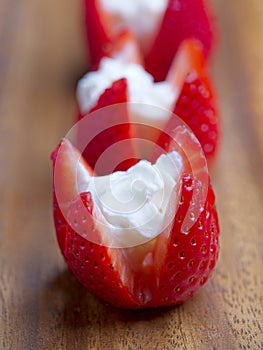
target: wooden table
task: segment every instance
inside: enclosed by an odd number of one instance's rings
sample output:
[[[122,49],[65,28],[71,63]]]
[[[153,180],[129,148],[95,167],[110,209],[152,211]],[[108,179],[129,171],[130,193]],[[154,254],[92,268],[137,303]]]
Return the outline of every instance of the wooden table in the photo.
[[[51,208],[51,167],[49,156],[58,141],[71,126],[76,110],[74,91],[77,81],[86,70],[85,44],[81,26],[81,1],[1,0],[0,5],[0,162],[1,166],[0,177],[1,194],[0,213],[0,349],[177,349],[263,349],[262,321],[263,283],[263,232],[263,180],[263,5],[262,0],[213,0],[221,34],[220,43],[214,56],[212,70],[217,88],[223,122],[224,137],[218,161],[213,172],[213,181],[216,192],[221,224],[221,251],[220,260],[212,279],[196,297],[179,307],[166,310],[133,312],[117,310],[106,306],[85,291],[66,269],[55,240]]]

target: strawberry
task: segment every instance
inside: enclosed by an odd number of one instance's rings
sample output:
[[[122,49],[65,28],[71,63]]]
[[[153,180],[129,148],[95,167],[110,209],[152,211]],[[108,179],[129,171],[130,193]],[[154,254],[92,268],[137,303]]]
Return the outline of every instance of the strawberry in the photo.
[[[197,221],[187,234],[182,233],[182,222],[185,216],[193,195],[194,187],[195,189],[194,180],[190,175],[185,175],[183,180],[180,205],[177,211],[174,224],[168,244],[169,248],[167,250],[157,291],[150,305],[153,306],[157,303],[164,305],[168,305],[172,303],[180,304],[191,297],[198,291],[201,286],[205,284],[215,266],[218,257],[219,247],[218,237],[219,231],[217,214],[214,205],[215,197],[211,186],[209,187],[205,205]]]
[[[88,73],[80,82],[78,89],[79,105],[82,110],[86,110],[98,100],[96,107],[91,111],[117,103],[126,102],[139,103],[144,102],[151,105],[157,105],[176,114],[190,127],[198,138],[210,164],[216,153],[219,140],[219,120],[216,107],[216,102],[210,78],[206,70],[203,50],[198,40],[185,40],[180,46],[167,75],[166,81],[154,83],[152,76],[137,64],[120,62],[112,59],[103,59],[97,72]],[[156,110],[149,110],[144,116],[144,107],[140,107],[141,113],[137,117],[138,108],[133,104],[128,104],[125,117],[121,120],[128,123],[130,119],[135,123],[140,120],[144,123],[144,128],[141,124],[140,128],[128,127],[116,132],[115,143],[121,134],[120,139],[129,138],[129,134],[136,138],[146,138],[155,143],[158,138],[158,131],[150,135],[151,129],[146,126],[148,125],[164,129],[168,132],[174,128],[174,117],[164,113],[158,113],[159,117],[149,118]],[[94,139],[92,151],[83,153],[92,167],[95,163],[101,153],[103,144],[108,147],[114,142],[108,143],[109,137],[102,136],[99,143]],[[104,83],[113,84],[102,93]],[[134,158],[133,151],[129,151],[130,158]],[[127,79],[115,80],[122,76]],[[100,117],[96,120],[105,120]],[[88,126],[81,129],[87,130]],[[119,170],[125,170],[121,166]]]
[[[135,62],[143,65],[143,57],[137,41],[135,37],[131,31],[125,28],[117,32],[114,29],[114,21],[111,15],[110,15],[104,10],[99,1],[91,0],[85,0],[86,25],[89,48],[89,55],[92,69],[97,69],[100,61],[103,57],[121,58],[123,61]]]
[[[207,280],[215,266],[218,257],[219,245],[218,241],[219,229],[214,194],[210,184],[201,207],[198,202],[193,203],[197,193],[202,192],[203,185],[194,174],[186,174],[185,169],[180,176],[181,180],[180,188],[175,189],[175,200],[179,201],[173,221],[158,235],[152,239],[141,244],[128,247],[116,247],[113,236],[103,229],[98,209],[91,192],[83,191],[91,180],[91,170],[75,148],[65,139],[53,154],[54,168],[54,191],[64,216],[67,220],[62,224],[55,219],[56,230],[60,241],[63,254],[70,269],[79,281],[91,292],[106,302],[118,307],[135,309],[180,304],[194,295]],[[185,228],[185,220],[189,216],[190,220],[196,221],[191,227]],[[173,148],[173,140],[167,147],[168,152]],[[78,168],[78,181],[76,174]],[[173,202],[168,205],[173,207]],[[197,214],[196,218],[192,217]]]
[[[108,49],[112,45],[112,41],[105,28],[106,24],[110,19],[105,12],[98,1],[94,0],[85,0],[85,5],[86,25],[87,33],[89,48],[89,55],[91,62],[91,67],[96,67],[99,63],[102,57],[107,56]]]
[[[107,55],[105,56],[109,57],[116,58],[124,62],[136,63],[142,65],[144,65],[144,59],[138,42],[132,32],[128,30],[124,30],[116,37],[112,43],[112,45],[108,48]]]
[[[191,40],[186,40],[181,45],[170,69],[168,73],[167,79],[172,84],[180,91],[179,96],[174,106],[173,113],[180,117],[193,131],[201,144],[204,152],[210,164],[214,160],[220,138],[220,133],[219,120],[214,91],[210,78],[205,66],[205,60],[202,51],[198,42]],[[168,132],[173,129],[174,119],[171,117],[164,129]]]
[[[180,95],[174,109],[174,114],[178,115],[194,132],[196,136],[199,140],[209,163],[211,163],[215,156],[217,150],[220,137],[219,123],[217,109],[215,105],[215,99],[211,83],[207,77],[199,77],[193,73],[188,76],[184,84]],[[171,129],[172,126],[168,122],[167,129]],[[172,123],[171,119],[170,123]]]
[[[114,253],[121,262],[118,250],[110,250],[104,246],[90,241],[72,230],[71,226],[67,224],[66,233],[64,255],[69,268],[80,282],[83,285],[91,292],[103,300],[108,301],[117,306],[121,307],[128,305],[132,307],[136,307],[136,303],[127,286],[124,286],[118,270],[120,268],[119,263],[114,267],[113,258]],[[95,224],[93,216],[93,201],[90,193],[82,193],[80,197],[84,205],[87,212],[79,210],[79,201],[77,200],[72,203],[68,215],[69,221],[77,223],[80,229],[92,232],[94,236],[100,237],[100,232],[95,229]],[[83,217],[87,219],[83,226]]]
[[[127,16],[127,8],[122,15],[121,10],[117,8],[115,3],[115,11],[110,11],[105,5],[104,1],[100,0],[85,0],[86,27],[92,68],[96,70],[102,57],[115,57],[118,51],[123,53],[127,52],[128,44],[132,43],[133,49],[130,54],[133,62],[143,63],[142,54],[144,54],[146,70],[153,75],[156,81],[164,81],[174,57],[183,41],[190,38],[193,38],[201,42],[205,58],[207,58],[211,50],[214,37],[214,29],[211,22],[211,15],[205,0],[169,0],[166,8],[160,3],[159,13],[147,3],[141,2],[137,5],[132,3],[128,4],[130,8],[130,16]],[[149,18],[148,25],[144,25],[145,18]]]
[[[125,170],[133,164],[135,159],[134,154],[133,147],[130,141],[130,129],[129,118],[125,102],[127,102],[127,83],[126,79],[121,79],[114,82],[110,88],[106,89],[99,99],[95,107],[94,107],[85,115],[79,114],[78,120],[84,119],[82,124],[80,124],[78,137],[80,142],[90,139],[88,144],[85,148],[83,154],[85,158],[93,169],[97,163],[96,174],[106,174],[114,170]],[[124,148],[118,148],[118,152],[111,152],[110,157],[103,160],[103,164],[98,162],[99,157],[111,146],[121,141],[125,141],[125,154],[120,151]],[[89,130],[93,133],[94,137],[87,135],[87,130]],[[115,107],[103,109],[103,108],[112,105],[117,105]],[[129,155],[130,161],[126,160]],[[94,124],[96,124],[96,128],[94,130]]]
[[[150,50],[145,59],[145,64],[146,70],[152,74],[157,82],[165,79],[175,55],[181,44],[186,39],[193,38],[198,40],[202,45],[203,51],[205,58],[209,55],[214,38],[214,30],[211,23],[211,16],[205,0],[170,0],[167,7],[160,29]]]
[[[65,217],[65,211],[69,204],[78,194],[78,189],[73,179],[77,165],[77,161],[80,153],[73,147],[69,141],[65,139],[64,141],[60,143],[51,155],[51,159],[53,164],[53,211],[58,243],[63,254],[65,245],[66,228],[67,224]],[[78,175],[78,179],[80,183],[84,182],[87,174],[88,173],[92,175],[94,171],[85,163],[85,171],[81,170]],[[66,176],[62,175],[64,171],[68,175]],[[57,157],[59,153],[61,157]],[[58,202],[58,197],[59,199],[59,205]]]

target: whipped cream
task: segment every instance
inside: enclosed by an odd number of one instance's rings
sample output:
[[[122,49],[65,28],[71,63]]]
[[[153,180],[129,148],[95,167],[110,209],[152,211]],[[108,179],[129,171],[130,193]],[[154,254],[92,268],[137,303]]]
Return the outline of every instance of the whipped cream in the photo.
[[[151,126],[162,128],[165,124],[170,116],[168,111],[171,110],[177,97],[177,93],[171,84],[166,81],[155,83],[152,76],[143,69],[143,67],[137,64],[120,62],[120,60],[108,58],[103,58],[98,71],[89,72],[79,81],[77,89],[77,97],[80,109],[83,114],[89,111],[96,103],[103,92],[113,84],[113,82],[122,78],[127,78],[128,86],[129,101],[133,103],[128,106],[131,110],[132,122],[143,122]],[[156,109],[143,107],[144,105],[161,107]]]
[[[101,4],[105,10],[113,16],[114,16],[115,20],[116,31],[127,28],[133,32],[141,42],[143,47],[147,46],[147,42],[152,39],[154,35],[157,31],[160,24],[168,3],[168,0],[125,0],[127,1],[119,0],[100,0]],[[142,20],[138,20],[139,17]]]
[[[181,155],[174,151],[165,155],[161,155],[154,165],[144,159],[126,171],[116,172],[109,175],[98,177],[90,177],[87,187],[80,190],[91,192],[94,203],[94,208],[97,219],[97,224],[102,232],[107,232],[111,234],[115,245],[126,247],[141,244],[155,237],[159,234],[172,222],[178,202],[178,194],[176,190],[180,185],[180,178],[182,170],[182,162]]]

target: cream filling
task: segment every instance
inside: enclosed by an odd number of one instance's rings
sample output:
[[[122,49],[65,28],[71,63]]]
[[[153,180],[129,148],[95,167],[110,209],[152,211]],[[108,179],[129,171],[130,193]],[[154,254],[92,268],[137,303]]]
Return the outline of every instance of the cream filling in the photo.
[[[87,113],[91,108],[95,106],[99,98],[107,88],[111,86],[113,82],[122,78],[126,78],[128,83],[129,106],[131,118],[131,122],[138,122],[162,129],[168,120],[170,116],[169,112],[174,106],[178,93],[172,85],[166,81],[155,83],[152,76],[144,70],[141,65],[129,63],[124,63],[116,59],[104,58],[100,64],[99,70],[87,74],[79,81],[77,89],[77,97],[80,109],[83,114]],[[155,106],[160,108],[151,108]]]
[[[91,192],[94,203],[94,207],[97,225],[100,230],[108,237],[112,237],[112,245],[123,247],[128,247],[138,245],[154,238],[164,230],[173,220],[178,202],[178,191],[180,187],[180,180],[183,166],[181,156],[174,151],[170,153],[159,157],[154,165],[144,159],[124,172],[116,172],[109,175],[98,177],[90,177],[87,184],[80,190]]]
[[[159,27],[168,3],[168,0],[128,0],[124,1],[120,0],[100,0],[101,4],[106,11],[114,18],[115,27],[115,31],[117,32],[125,28],[127,28],[133,32],[137,37],[141,43],[143,49],[147,50],[155,35]]]

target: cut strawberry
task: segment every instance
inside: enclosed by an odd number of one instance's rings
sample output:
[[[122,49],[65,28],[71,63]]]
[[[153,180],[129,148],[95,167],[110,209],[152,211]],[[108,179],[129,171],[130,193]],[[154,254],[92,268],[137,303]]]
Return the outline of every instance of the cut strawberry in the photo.
[[[193,39],[187,39],[182,42],[167,74],[166,81],[170,83],[174,88],[176,90],[180,92],[185,82],[187,77],[190,73],[195,72],[198,76],[202,77],[204,69],[204,58],[200,42]]]
[[[79,115],[79,120],[84,119],[79,125],[79,130],[78,139],[79,143],[87,145],[84,150],[83,155],[93,169],[95,168],[96,173],[101,175],[111,173],[114,169],[119,170],[125,170],[131,166],[134,162],[134,152],[131,140],[129,118],[127,108],[127,83],[125,78],[114,82],[110,88],[106,89],[99,99],[95,107],[93,107],[87,115]],[[110,147],[114,145],[118,147],[110,151]],[[116,105],[110,108],[104,108],[104,107]],[[129,157],[130,161],[127,160]]]
[[[210,53],[213,41],[213,30],[211,22],[211,16],[206,4],[205,0],[170,0],[159,31],[152,47],[145,59],[145,64],[146,70],[152,74],[157,82],[165,79],[176,53],[182,42],[186,39],[193,38],[199,40],[203,47],[204,57],[206,58]]]
[[[145,53],[146,70],[153,75],[156,81],[163,81],[166,76],[179,47],[184,40],[192,38],[199,40],[206,59],[209,54],[214,40],[214,29],[212,23],[210,10],[205,0],[171,0],[156,2],[153,4],[147,1],[135,1],[127,3],[124,7],[121,1],[109,2],[105,0],[85,0],[85,4],[86,22],[92,67],[96,69],[102,57],[115,57],[114,52],[123,40],[122,35],[123,30],[136,38],[132,45],[137,49],[132,51],[140,54],[138,55],[133,53],[132,56],[137,58],[141,56],[140,51]],[[143,61],[135,58],[134,62]],[[140,49],[135,43],[136,41],[139,43]]]
[[[183,159],[179,153],[173,152],[160,156],[154,166],[146,162],[141,162],[126,172],[113,174],[108,177],[93,177],[84,160],[68,141],[64,141],[53,155],[54,167],[54,190],[57,197],[57,202],[68,222],[61,228],[56,221],[56,232],[64,232],[61,248],[70,269],[80,282],[90,291],[103,300],[119,307],[128,308],[142,308],[178,304],[191,297],[208,279],[218,257],[218,236],[219,232],[213,192],[210,186],[202,204],[196,203],[197,211],[193,210],[193,200],[203,185],[196,177],[184,174],[182,163]],[[125,208],[130,185],[133,185],[133,201]],[[152,218],[145,220],[152,205],[159,209]],[[119,208],[114,202],[116,195],[125,200]],[[148,232],[155,232],[159,226],[161,231],[142,239],[142,235]],[[184,227],[187,216],[192,220],[192,226]],[[157,194],[164,184],[163,195]],[[76,193],[77,188],[80,194],[70,200]],[[136,226],[131,226],[126,233],[126,228],[136,222]],[[131,204],[136,204],[136,210],[132,209]],[[168,147],[169,152],[172,148],[172,142]],[[142,194],[148,198],[146,203]],[[61,193],[64,186],[65,194]],[[137,200],[142,200],[143,206]]]
[[[122,61],[138,63],[139,64],[143,64],[143,57],[137,40],[132,32],[125,27],[120,30],[114,30],[114,23],[115,21],[113,16],[107,13],[101,5],[100,1],[90,0],[85,0],[86,26],[88,39],[90,60],[92,69],[97,69],[99,63],[103,57],[109,57],[121,59]]]
[[[99,100],[96,108],[127,101],[127,112],[129,121],[137,124],[130,127],[129,133],[135,138],[148,140],[154,143],[158,140],[160,131],[164,129],[168,133],[173,130],[176,120],[170,111],[179,116],[193,131],[198,138],[210,163],[215,155],[219,140],[219,120],[217,115],[215,98],[208,74],[205,69],[203,52],[199,41],[190,39],[184,41],[181,45],[164,82],[154,83],[153,77],[140,66],[136,64],[125,63],[106,58],[102,60],[98,71],[89,73],[80,81],[78,88],[78,98],[81,111],[87,111]],[[135,144],[135,158],[146,158],[148,154],[142,154]],[[127,86],[124,94],[123,84],[114,80],[125,76]],[[112,84],[111,89],[104,89]],[[131,152],[129,158],[133,157]],[[93,162],[89,161],[93,166]]]
[[[144,59],[140,48],[138,42],[132,33],[132,32],[126,30],[122,32],[121,32],[114,40],[109,50],[108,51],[107,57],[117,58],[123,62],[141,64],[143,67],[144,63]]]
[[[79,153],[66,138],[57,147],[51,156],[53,164],[53,205],[54,219],[56,230],[58,243],[62,253],[64,253],[66,232],[66,213],[69,206],[73,199],[77,197],[79,190],[76,184],[76,172],[78,168],[78,161],[80,157]],[[78,176],[79,185],[87,181],[87,174],[93,175],[93,171],[83,160],[83,167],[79,169]]]
[[[99,1],[93,0],[85,0],[86,27],[87,31],[88,40],[89,48],[89,54],[91,62],[91,66],[96,68],[100,61],[102,57],[107,56],[108,51],[110,46],[112,45],[112,41],[109,34],[107,32],[106,27],[110,28],[111,26],[109,23],[107,27],[107,23],[111,21],[107,14],[100,5]]]
[[[86,209],[86,211],[80,209],[78,200],[74,201],[70,207],[68,215],[68,220],[78,226],[78,230],[83,232],[82,236],[72,230],[70,225],[67,226],[64,254],[67,263],[70,269],[79,281],[83,285],[91,292],[103,300],[111,303],[119,307],[124,307],[128,305],[135,308],[137,304],[126,285],[125,287],[120,276],[120,262],[123,260],[118,249],[109,249],[105,246],[94,243],[84,238],[86,231],[97,236],[97,240],[100,239],[100,233],[95,227],[95,221],[93,217],[93,202],[90,193],[82,193],[81,199]]]
[[[196,222],[187,233],[183,233],[182,224],[189,207],[194,191],[197,186],[194,179],[190,176],[185,175],[183,179],[181,199],[169,240],[164,263],[162,267],[157,290],[148,306],[179,304],[190,298],[206,283],[212,272],[218,259],[219,249],[219,243],[218,239],[219,231],[217,213],[214,204],[215,197],[211,185],[208,190],[207,198],[201,213]]]
[[[102,57],[114,57],[113,53],[119,44],[118,42],[123,41],[122,32],[128,32],[135,38],[131,41],[135,44],[137,52],[141,51],[144,52],[148,51],[154,39],[155,34],[158,32],[159,26],[166,6],[167,0],[161,2],[157,2],[153,5],[146,1],[131,1],[124,5],[121,1],[110,2],[103,0],[85,0],[85,10],[87,35],[89,47],[91,63],[92,67],[96,69]],[[138,20],[140,16],[143,20]]]
[[[179,91],[179,96],[173,109],[173,113],[180,117],[193,131],[195,135],[198,139],[202,146],[209,163],[211,163],[215,156],[220,138],[219,121],[214,92],[211,82],[205,67],[203,53],[198,43],[194,40],[185,40],[182,44],[167,75],[167,79],[174,87],[176,91]],[[171,117],[164,129],[168,132],[174,129],[176,123],[176,119]]]
[[[209,79],[205,77],[200,78],[194,73],[189,75],[185,82],[182,90],[174,109],[174,113],[182,118],[187,125],[192,129],[199,140],[202,146],[209,163],[211,163],[215,157],[217,151],[220,138],[219,122],[217,109],[216,107],[214,94]],[[171,131],[172,125],[172,119],[168,124],[166,128]]]

